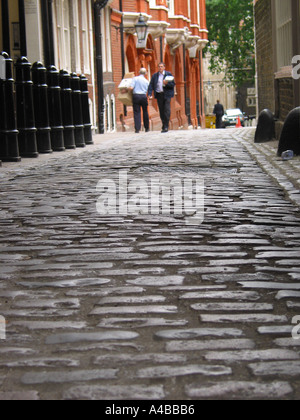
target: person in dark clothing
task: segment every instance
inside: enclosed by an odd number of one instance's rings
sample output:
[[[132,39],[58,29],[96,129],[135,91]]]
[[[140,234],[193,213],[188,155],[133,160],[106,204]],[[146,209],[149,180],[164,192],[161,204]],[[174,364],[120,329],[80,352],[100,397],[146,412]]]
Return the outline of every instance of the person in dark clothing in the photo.
[[[224,109],[222,103],[221,105],[219,100],[217,100],[217,104],[215,104],[213,112],[216,116],[216,128],[218,129],[222,128],[222,118],[224,114]]]
[[[161,119],[162,123],[162,133],[168,132],[171,113],[171,100],[175,95],[175,83],[174,78],[171,73],[165,70],[165,64],[160,62],[159,67],[159,72],[155,73],[152,78],[149,86],[148,93],[150,99],[152,99],[152,94],[154,90],[154,95],[157,100]]]

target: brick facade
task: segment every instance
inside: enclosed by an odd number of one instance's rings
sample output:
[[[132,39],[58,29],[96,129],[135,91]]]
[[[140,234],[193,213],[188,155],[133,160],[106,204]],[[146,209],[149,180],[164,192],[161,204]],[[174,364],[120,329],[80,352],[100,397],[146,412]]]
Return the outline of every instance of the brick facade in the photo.
[[[174,1],[174,15],[171,15],[168,9],[166,0],[158,0],[151,2],[144,0],[128,1],[123,2],[123,20],[125,28],[124,37],[124,59],[127,71],[138,74],[140,67],[146,67],[150,76],[157,72],[159,62],[164,60],[167,70],[172,72],[176,81],[176,95],[172,103],[170,129],[187,128],[189,124],[195,127],[203,126],[205,122],[204,114],[202,64],[202,49],[207,39],[205,4],[205,0],[190,0],[190,9],[187,0]],[[111,97],[112,93],[117,99],[118,93],[118,86],[122,79],[122,59],[120,26],[122,16],[119,9],[120,4],[119,0],[113,0],[108,3],[111,19],[111,36],[112,64],[113,72],[104,72],[104,97]],[[146,49],[136,49],[137,37],[127,29],[127,21],[133,13],[141,13],[148,18],[149,26],[153,27],[150,22],[165,22],[168,27],[159,37],[154,30],[149,29]],[[132,107],[125,109],[122,103],[116,99],[115,106],[116,126],[117,130],[133,129],[134,125]],[[157,130],[161,128],[161,123],[156,100],[149,101],[150,124],[152,130]],[[171,35],[172,29],[178,29],[178,33],[182,33],[183,41],[176,46]],[[192,50],[193,40],[195,45],[197,40],[198,50]]]

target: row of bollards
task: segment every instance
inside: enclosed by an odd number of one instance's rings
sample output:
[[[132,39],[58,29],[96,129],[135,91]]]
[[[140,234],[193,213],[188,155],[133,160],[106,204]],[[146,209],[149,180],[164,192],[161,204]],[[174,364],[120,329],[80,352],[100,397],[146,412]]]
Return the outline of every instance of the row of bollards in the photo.
[[[285,120],[280,136],[277,154],[279,156],[288,151],[292,151],[294,155],[300,155],[300,107],[296,107],[296,108],[289,112]],[[275,118],[272,112],[268,109],[264,109],[259,116],[257,127],[255,135],[255,143],[264,143],[275,139]]]
[[[55,151],[63,151],[92,144],[92,126],[90,117],[89,104],[88,81],[85,76],[79,76],[74,73],[70,74],[63,70],[59,72],[53,65],[46,69],[40,61],[31,66],[26,57],[19,58],[15,64],[16,72],[16,82],[12,76],[12,61],[7,53],[1,53],[0,58],[5,59],[5,78],[0,78],[0,161],[20,161],[21,157],[37,157],[41,153],[51,153]]]

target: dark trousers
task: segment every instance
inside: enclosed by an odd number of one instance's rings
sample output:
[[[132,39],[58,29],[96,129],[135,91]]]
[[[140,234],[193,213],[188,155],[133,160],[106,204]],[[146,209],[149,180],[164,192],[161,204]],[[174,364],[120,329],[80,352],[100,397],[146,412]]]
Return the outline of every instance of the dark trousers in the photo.
[[[167,129],[169,128],[169,124],[171,113],[171,98],[166,98],[164,93],[157,93],[157,99],[160,115],[161,120],[163,125],[162,129]]]
[[[133,108],[134,114],[135,130],[140,132],[141,128],[141,107],[143,111],[143,118],[144,126],[145,130],[149,130],[149,123],[148,104],[148,100],[146,95],[138,94],[134,94],[133,97]]]
[[[216,128],[218,129],[222,128],[222,116],[224,115],[218,114],[216,116]]]

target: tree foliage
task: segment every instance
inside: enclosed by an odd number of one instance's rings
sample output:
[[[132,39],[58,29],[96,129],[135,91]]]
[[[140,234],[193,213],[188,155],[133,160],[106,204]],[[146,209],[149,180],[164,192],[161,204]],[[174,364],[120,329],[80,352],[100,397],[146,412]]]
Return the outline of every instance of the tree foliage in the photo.
[[[207,25],[209,33],[209,43],[205,50],[211,54],[210,65],[210,70],[213,73],[225,72],[225,81],[240,86],[246,82],[254,83],[255,67],[254,27],[253,4],[253,0],[206,0]]]

